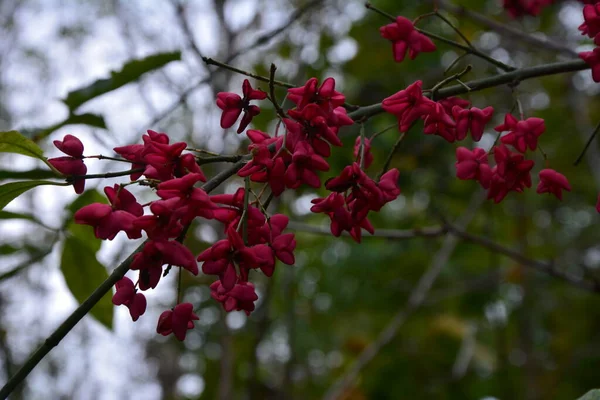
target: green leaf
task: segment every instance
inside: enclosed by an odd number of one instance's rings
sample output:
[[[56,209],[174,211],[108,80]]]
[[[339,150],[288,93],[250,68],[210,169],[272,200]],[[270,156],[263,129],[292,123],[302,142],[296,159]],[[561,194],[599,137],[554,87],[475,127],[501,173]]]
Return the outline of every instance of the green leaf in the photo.
[[[18,251],[22,250],[21,249],[20,247],[16,247],[8,244],[2,244],[4,245],[0,245],[0,255],[7,255],[15,253]]]
[[[113,71],[110,78],[98,80],[87,87],[70,92],[63,101],[68,106],[70,110],[74,110],[91,99],[114,90],[138,79],[144,74],[161,67],[172,61],[181,60],[181,52],[178,51],[174,52],[155,54],[142,59],[130,61],[124,65],[120,72]]]
[[[600,389],[595,389],[591,390],[577,400],[600,400]]]
[[[31,181],[23,181],[8,183],[0,186],[0,211],[13,200],[20,195],[29,190],[35,187],[43,185],[66,186],[69,184],[49,181],[37,180]]]
[[[81,124],[103,129],[107,129],[107,127],[103,117],[99,115],[90,113],[86,113],[82,114],[71,114],[64,120],[58,123],[48,127],[39,129],[35,129],[27,132],[28,136],[32,138],[32,140],[37,141],[45,138],[55,131],[65,126]]]
[[[93,292],[98,286],[108,278],[108,274],[105,267],[96,259],[96,253],[101,244],[99,240],[95,238],[92,231],[83,229],[88,227],[72,224],[69,228],[69,235],[65,240],[62,252],[60,267],[68,287],[71,292],[76,299],[80,303],[84,302]],[[109,329],[112,329],[113,314],[112,293],[109,292],[92,308],[90,312],[93,317]]]
[[[42,224],[41,221],[34,216],[30,214],[20,213],[10,212],[8,211],[0,210],[0,219],[24,219],[38,224]]]
[[[47,161],[43,154],[43,150],[34,142],[16,131],[10,131],[6,132],[0,132],[0,152],[3,152],[21,154],[41,160],[54,170],[54,169]]]
[[[11,179],[44,179],[55,178],[57,175],[53,171],[44,169],[35,169],[27,171],[20,171],[0,170],[0,180]]]

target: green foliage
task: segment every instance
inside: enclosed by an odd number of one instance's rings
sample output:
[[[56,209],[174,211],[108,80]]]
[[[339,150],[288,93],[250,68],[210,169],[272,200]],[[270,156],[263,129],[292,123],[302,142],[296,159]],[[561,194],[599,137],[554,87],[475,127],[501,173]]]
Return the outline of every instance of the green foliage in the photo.
[[[67,184],[41,180],[34,180],[30,181],[25,181],[13,182],[1,185],[0,186],[0,211],[13,200],[20,195],[29,190],[37,186],[46,185],[65,186],[69,184]]]
[[[43,154],[43,150],[35,143],[18,132],[16,131],[9,131],[7,132],[0,132],[0,152],[13,153],[24,155],[38,159],[46,163],[51,169],[55,170],[47,161]]]
[[[75,298],[80,303],[86,300],[99,285],[108,278],[107,269],[96,259],[96,253],[100,250],[101,241],[94,236],[93,229],[88,226],[80,225],[73,223],[71,215],[66,230],[67,236],[63,245],[60,267],[68,287]],[[113,305],[111,301],[112,293],[108,292],[92,309],[90,314],[109,329],[112,329],[113,313]],[[104,197],[94,189],[83,193],[67,208],[72,213],[85,205],[97,202],[105,202]]]
[[[47,179],[56,177],[56,173],[50,170],[44,169],[31,169],[33,170],[23,171],[0,170],[0,180],[13,179],[29,179],[36,180]]]
[[[67,97],[63,101],[69,108],[72,112],[86,102],[101,95],[117,89],[140,78],[144,74],[162,67],[172,61],[181,60],[181,52],[177,51],[176,52],[162,53],[155,54],[138,60],[133,60],[126,63],[120,71],[113,71],[110,78],[98,80],[88,86],[68,93]]]

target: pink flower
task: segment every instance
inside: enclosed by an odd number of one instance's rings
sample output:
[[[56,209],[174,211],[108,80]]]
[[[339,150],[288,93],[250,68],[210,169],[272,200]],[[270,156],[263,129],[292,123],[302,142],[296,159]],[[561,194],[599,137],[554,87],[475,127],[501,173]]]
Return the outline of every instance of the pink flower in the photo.
[[[112,303],[115,305],[124,305],[128,308],[133,321],[137,321],[138,318],[145,313],[147,304],[145,296],[141,293],[137,293],[133,283],[128,277],[124,277],[115,284],[116,292],[112,298]]]
[[[217,94],[217,105],[223,112],[220,124],[223,129],[227,129],[233,126],[244,110],[244,115],[237,130],[238,134],[244,131],[251,121],[253,117],[260,113],[260,108],[255,105],[250,105],[250,100],[264,100],[268,95],[261,90],[252,88],[248,79],[245,79],[242,88],[244,97],[242,99],[238,94],[227,92],[221,92]]]
[[[48,159],[48,162],[57,170],[61,173],[68,176],[84,176],[87,172],[87,168],[82,159],[84,147],[81,141],[73,135],[65,135],[63,141],[55,140],[53,143],[58,149],[70,157],[59,157]],[[79,194],[83,193],[85,186],[85,179],[75,179],[73,181],[73,186],[76,193]]]
[[[435,44],[426,36],[417,31],[412,22],[408,19],[399,15],[395,22],[384,26],[379,29],[382,37],[393,42],[393,51],[395,62],[403,62],[406,52],[408,49],[410,59],[414,59],[420,52],[433,52],[436,48]]]
[[[571,191],[571,187],[567,179],[563,174],[559,173],[552,169],[544,169],[539,172],[540,181],[537,188],[536,192],[541,194],[542,193],[549,193],[553,194],[560,200],[562,200],[562,190]]]
[[[499,132],[509,130],[509,133],[501,138],[501,143],[511,145],[518,151],[522,153],[526,152],[528,146],[530,150],[535,150],[537,147],[538,137],[545,132],[545,125],[543,119],[534,117],[523,120],[518,120],[510,114],[506,114],[504,123],[496,127],[495,130]]]
[[[74,219],[77,224],[86,224],[94,227],[94,233],[97,238],[104,239],[113,240],[119,231],[124,231],[130,239],[136,239],[141,237],[141,233],[140,229],[134,226],[134,221],[139,217],[143,215],[143,208],[129,191],[116,184],[111,188],[107,186],[104,191],[109,200],[110,204],[94,203],[83,207],[74,214]]]
[[[485,125],[491,120],[494,109],[490,106],[483,109],[472,107],[469,109],[464,109],[458,106],[454,106],[452,110],[452,114],[456,122],[456,140],[464,140],[469,130],[474,141],[478,142],[482,137]]]
[[[488,154],[482,148],[476,148],[471,151],[464,147],[457,147],[456,154],[457,161],[456,163],[457,177],[462,180],[471,180],[471,179],[479,181],[482,186],[487,189],[489,185],[492,174],[491,169],[488,164]]]
[[[68,134],[63,138],[63,141],[55,140],[53,142],[54,144],[59,150],[68,155],[75,158],[79,158],[83,157],[84,146],[80,140],[76,137],[72,135]]]
[[[587,35],[592,39],[600,33],[600,2],[598,2],[593,6],[591,1],[589,4],[585,5],[583,9],[583,13],[584,23],[581,24],[578,29],[583,33],[581,34]]]
[[[199,320],[199,318],[193,311],[193,305],[190,303],[182,303],[177,305],[171,310],[164,311],[160,316],[157,327],[157,333],[166,336],[172,333],[175,335],[178,340],[183,341],[186,336],[187,330],[194,328],[194,320]]]
[[[300,111],[310,103],[314,103],[324,110],[327,113],[344,104],[345,98],[342,93],[335,91],[335,79],[330,77],[324,80],[320,87],[317,88],[318,84],[318,79],[313,77],[308,80],[304,86],[297,88],[292,88],[288,89],[288,98],[297,105],[297,110]]]
[[[253,284],[248,282],[238,281],[231,290],[225,289],[220,281],[216,281],[210,285],[211,295],[215,300],[222,303],[225,310],[228,312],[235,310],[239,311],[242,310],[248,315],[255,309],[254,303],[258,298]]]
[[[402,90],[391,96],[383,100],[382,106],[385,111],[396,116],[398,120],[400,132],[406,132],[414,121],[429,113],[433,106],[434,102],[422,95],[422,81],[419,80],[410,85],[404,90]]]
[[[497,203],[503,200],[506,195],[511,191],[522,192],[525,187],[531,187],[531,179],[530,172],[534,164],[533,160],[525,160],[522,154],[511,152],[504,144],[493,148],[496,165],[492,170],[492,175],[488,192],[488,199],[493,199]]]

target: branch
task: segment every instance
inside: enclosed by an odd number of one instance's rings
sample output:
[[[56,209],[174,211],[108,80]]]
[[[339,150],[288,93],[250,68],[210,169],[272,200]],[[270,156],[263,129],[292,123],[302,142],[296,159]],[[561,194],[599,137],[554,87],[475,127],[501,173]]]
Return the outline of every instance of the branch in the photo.
[[[438,100],[465,93],[472,92],[507,84],[514,84],[527,79],[569,72],[574,72],[588,69],[591,67],[582,60],[567,61],[540,65],[518,69],[514,71],[496,75],[486,78],[470,81],[465,83],[468,88],[462,85],[456,85],[440,89],[435,96]],[[359,108],[359,109],[348,114],[354,121],[364,118],[369,118],[384,111],[380,103]],[[423,95],[428,96],[428,94]]]
[[[458,238],[454,236],[446,236],[442,245],[438,252],[434,255],[429,268],[421,277],[415,288],[411,293],[405,308],[400,310],[378,336],[359,356],[350,369],[332,385],[324,396],[324,400],[333,400],[338,399],[357,378],[361,370],[378,354],[380,350],[394,338],[409,315],[423,304],[429,291],[453,252],[458,242]],[[469,207],[456,224],[462,228],[469,224],[475,215],[477,210],[485,198],[482,192],[478,192],[473,195]]]
[[[567,282],[576,287],[595,293],[600,293],[600,284],[590,282],[575,278],[555,268],[553,261],[543,261],[531,259],[527,257],[519,252],[503,246],[487,238],[469,233],[449,223],[445,223],[445,225],[437,227],[428,227],[403,230],[385,229],[377,229],[373,235],[369,236],[364,236],[363,239],[371,237],[395,240],[405,240],[419,237],[432,238],[440,237],[449,234],[470,242],[481,246],[495,253],[501,254],[518,262],[525,266],[530,267],[539,271]],[[330,235],[331,233],[328,228],[290,221],[289,225],[289,229],[303,232]],[[345,231],[344,236],[349,236]]]

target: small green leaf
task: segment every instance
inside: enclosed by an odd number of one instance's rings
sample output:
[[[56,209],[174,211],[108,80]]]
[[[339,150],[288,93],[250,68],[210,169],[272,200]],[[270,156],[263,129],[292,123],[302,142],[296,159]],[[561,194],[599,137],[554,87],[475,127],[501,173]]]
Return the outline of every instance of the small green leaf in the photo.
[[[37,180],[31,181],[23,181],[8,183],[0,186],[0,211],[13,200],[20,195],[29,190],[35,187],[43,185],[66,186],[69,184],[49,181]]]
[[[591,390],[577,400],[600,400],[600,389],[595,389]]]
[[[91,230],[81,230],[78,228],[85,228],[74,224],[68,229],[75,228],[65,240],[62,252],[61,261],[61,270],[70,291],[80,304],[84,302],[93,292],[98,286],[108,278],[108,274],[105,267],[97,260],[95,248],[99,248],[100,241],[95,238]],[[92,308],[90,312],[93,317],[104,325],[109,329],[112,329],[113,311],[113,305],[111,300],[112,294],[109,292]]]
[[[15,253],[21,250],[21,248],[17,247],[7,244],[2,244],[4,245],[0,245],[0,255],[7,255]]]
[[[0,170],[0,180],[11,179],[46,179],[53,178],[57,177],[56,173],[50,170],[42,169],[34,169],[27,171],[20,171]]]
[[[70,92],[63,101],[68,106],[70,110],[75,110],[84,103],[94,98],[119,88],[138,79],[144,74],[153,70],[160,68],[170,62],[181,59],[181,52],[177,51],[176,52],[162,53],[152,55],[142,59],[130,61],[124,65],[120,72],[113,71],[110,78],[98,80],[86,87]]]
[[[6,132],[0,132],[0,152],[4,152],[20,154],[35,158],[41,160],[52,168],[53,168],[47,161],[43,154],[43,150],[34,142],[16,131],[10,131]]]

